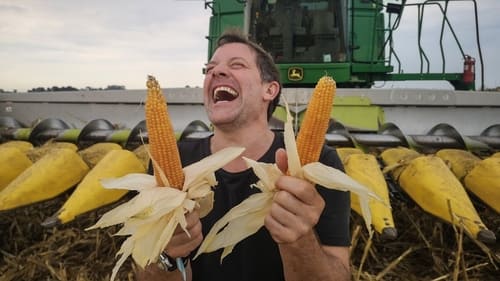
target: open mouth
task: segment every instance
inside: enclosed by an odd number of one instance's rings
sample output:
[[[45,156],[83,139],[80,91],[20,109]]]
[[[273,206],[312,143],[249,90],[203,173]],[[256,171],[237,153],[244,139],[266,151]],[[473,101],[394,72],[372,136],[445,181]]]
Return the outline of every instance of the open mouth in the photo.
[[[223,86],[221,86],[214,89],[213,96],[214,102],[217,103],[221,101],[231,101],[237,98],[238,97],[238,93],[233,89],[229,87]]]

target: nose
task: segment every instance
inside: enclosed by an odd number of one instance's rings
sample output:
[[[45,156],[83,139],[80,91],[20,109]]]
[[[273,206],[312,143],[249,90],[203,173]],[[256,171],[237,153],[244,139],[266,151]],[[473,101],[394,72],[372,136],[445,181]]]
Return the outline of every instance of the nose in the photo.
[[[224,77],[228,75],[227,72],[227,68],[222,65],[223,64],[219,64],[215,66],[214,67],[212,70],[212,76],[215,77]]]

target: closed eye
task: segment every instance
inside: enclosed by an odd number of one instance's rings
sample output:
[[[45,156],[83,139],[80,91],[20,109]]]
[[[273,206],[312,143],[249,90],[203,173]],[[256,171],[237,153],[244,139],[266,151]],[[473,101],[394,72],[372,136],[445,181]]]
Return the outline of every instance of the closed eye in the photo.
[[[231,68],[235,69],[244,68],[245,66],[244,64],[239,62],[236,62],[231,64]]]
[[[205,74],[209,73],[213,70],[214,66],[209,64],[207,64],[205,68]]]

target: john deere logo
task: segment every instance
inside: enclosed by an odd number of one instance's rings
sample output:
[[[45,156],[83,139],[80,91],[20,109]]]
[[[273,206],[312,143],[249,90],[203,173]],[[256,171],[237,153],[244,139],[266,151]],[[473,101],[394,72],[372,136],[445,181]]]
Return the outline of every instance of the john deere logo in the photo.
[[[288,79],[291,81],[299,81],[303,79],[303,69],[299,67],[290,67],[288,70]]]

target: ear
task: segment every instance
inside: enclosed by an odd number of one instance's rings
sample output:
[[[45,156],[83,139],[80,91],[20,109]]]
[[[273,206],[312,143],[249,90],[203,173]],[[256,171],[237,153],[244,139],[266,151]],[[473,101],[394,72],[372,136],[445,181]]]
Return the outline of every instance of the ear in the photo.
[[[267,87],[265,92],[263,96],[264,100],[269,101],[273,100],[278,94],[280,89],[280,84],[276,81],[266,83]]]

